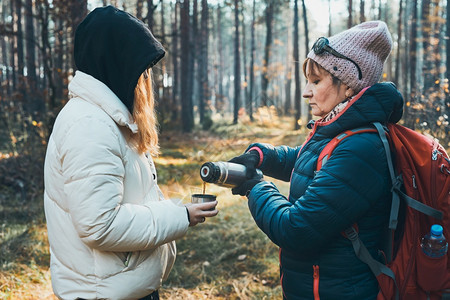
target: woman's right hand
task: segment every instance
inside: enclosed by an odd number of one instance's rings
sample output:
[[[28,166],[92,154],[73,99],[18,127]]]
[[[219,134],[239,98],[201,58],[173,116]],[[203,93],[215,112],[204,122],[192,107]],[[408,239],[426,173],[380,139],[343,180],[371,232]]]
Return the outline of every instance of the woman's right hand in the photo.
[[[229,160],[228,162],[230,162],[244,165],[246,168],[246,176],[249,180],[250,179],[254,178],[256,174],[256,167],[259,163],[260,157],[259,153],[255,150],[251,150],[251,151],[245,153],[241,155],[235,157]]]
[[[218,202],[216,201],[211,201],[213,202],[199,203],[189,203],[184,206],[186,206],[189,220],[190,223],[189,226],[194,226],[205,221],[207,217],[213,217],[217,215],[219,210],[215,209],[215,208]]]

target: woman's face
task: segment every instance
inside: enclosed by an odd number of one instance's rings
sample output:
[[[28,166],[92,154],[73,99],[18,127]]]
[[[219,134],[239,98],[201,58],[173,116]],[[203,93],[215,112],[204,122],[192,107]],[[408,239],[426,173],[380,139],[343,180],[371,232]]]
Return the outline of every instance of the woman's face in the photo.
[[[346,99],[346,92],[349,88],[344,84],[333,85],[333,79],[330,73],[321,67],[310,66],[311,62],[307,61],[306,70],[307,83],[303,93],[303,97],[308,99],[312,111],[312,115],[322,118],[326,116],[336,105]]]

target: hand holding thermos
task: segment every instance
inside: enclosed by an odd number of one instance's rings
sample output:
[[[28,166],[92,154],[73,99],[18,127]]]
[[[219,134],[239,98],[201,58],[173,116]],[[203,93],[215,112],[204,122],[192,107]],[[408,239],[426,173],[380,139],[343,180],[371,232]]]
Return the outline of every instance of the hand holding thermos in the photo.
[[[200,171],[200,175],[203,181],[216,184],[220,186],[228,187],[232,187],[232,193],[236,195],[237,194],[244,196],[248,195],[252,188],[263,179],[263,174],[260,169],[256,169],[260,158],[257,151],[253,150],[233,158],[227,162],[208,162],[202,165]]]

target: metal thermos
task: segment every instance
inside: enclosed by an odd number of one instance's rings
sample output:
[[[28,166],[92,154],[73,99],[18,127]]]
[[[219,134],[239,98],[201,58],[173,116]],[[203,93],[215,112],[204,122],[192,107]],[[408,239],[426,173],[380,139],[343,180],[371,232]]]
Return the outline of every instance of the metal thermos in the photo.
[[[246,167],[243,165],[235,163],[219,161],[220,162],[207,162],[203,164],[200,170],[200,175],[203,181],[216,184],[220,186],[228,187],[232,188],[238,186],[249,178],[246,177]],[[254,178],[259,179],[263,177],[262,171],[256,168],[256,174]]]

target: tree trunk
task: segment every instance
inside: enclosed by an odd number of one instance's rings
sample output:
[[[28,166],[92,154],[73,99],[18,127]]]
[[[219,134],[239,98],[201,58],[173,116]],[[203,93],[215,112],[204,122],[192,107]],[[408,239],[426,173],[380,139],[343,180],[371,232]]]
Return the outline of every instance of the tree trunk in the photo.
[[[190,47],[192,51],[192,54],[189,59],[190,59],[189,74],[191,74],[189,77],[189,86],[190,92],[189,92],[193,106],[199,107],[199,103],[197,94],[198,90],[195,89],[199,81],[198,78],[198,70],[197,66],[199,59],[198,55],[199,51],[199,47],[198,42],[199,44],[198,27],[198,0],[193,0],[193,10],[191,18],[191,24]]]
[[[402,62],[402,76],[401,74],[402,80],[402,94],[405,96],[410,95],[409,84],[410,62],[409,60],[410,54],[410,42],[409,38],[410,34],[409,32],[411,27],[409,22],[410,16],[411,4],[409,1],[405,1],[403,19],[403,30],[405,34],[403,49]],[[408,113],[408,106],[406,105],[407,101],[405,101],[404,112],[405,114]]]
[[[146,20],[147,18],[147,23],[149,27],[153,34],[154,18],[154,11],[156,8],[154,4],[153,5],[153,0],[147,0],[147,6],[148,10],[147,11],[147,15]]]
[[[242,54],[243,52],[242,59],[243,71],[244,79],[243,96],[244,94],[243,106],[245,107],[245,111],[248,112],[249,108],[250,98],[248,94],[248,83],[247,62],[247,51],[246,44],[247,46],[246,40],[247,42],[246,35],[246,26],[244,12],[244,7],[243,0],[240,0],[242,8],[241,7],[240,14],[241,18],[242,40],[241,38],[242,44]]]
[[[167,85],[168,78],[166,60],[162,59],[159,63],[159,67],[160,79],[158,82],[160,91],[161,90],[159,102],[161,116],[163,120],[166,120],[166,116],[170,111],[170,101],[168,96]],[[164,47],[168,47],[167,46],[165,27],[165,7],[163,1],[160,1],[160,35],[161,35],[159,40]]]
[[[233,120],[233,124],[237,124],[238,120],[238,113],[240,106],[241,79],[240,78],[240,62],[239,39],[239,0],[234,0],[235,16],[235,26],[234,49],[235,54],[234,57],[234,101]]]
[[[411,40],[410,49],[410,84],[411,90],[410,101],[410,106],[411,108],[416,101],[417,95],[416,69],[417,59],[417,20],[418,14],[417,3],[418,2],[414,1],[413,10],[413,16],[411,24],[411,35],[410,42]],[[406,116],[411,118],[407,122],[408,127],[414,129],[415,119],[415,113],[413,109],[408,109],[412,112]]]
[[[430,42],[432,27],[431,29],[430,0],[422,0],[422,14],[421,18],[422,28],[422,39],[423,59],[422,64],[423,86],[423,93],[429,93],[429,89],[433,84],[433,78],[432,71],[430,66],[430,62],[432,50],[432,47]]]
[[[447,0],[446,3],[446,76],[447,80],[450,80],[450,0]],[[450,107],[448,104],[448,109],[450,109]],[[450,114],[448,114],[449,115],[450,117]]]
[[[194,123],[193,116],[193,112],[192,99],[190,94],[189,81],[190,74],[189,70],[190,60],[190,25],[189,14],[190,0],[185,0],[181,3],[180,16],[181,38],[181,74],[184,76],[181,76],[181,91],[182,113],[182,130],[185,132],[191,132],[193,128]]]
[[[63,88],[64,84],[63,81],[66,76],[64,70],[63,63],[64,49],[63,30],[64,22],[60,16],[55,16],[55,44],[54,48],[55,58],[55,69],[54,71],[55,75],[56,87],[56,91],[55,98],[58,100],[62,100],[63,96]]]
[[[11,92],[10,85],[11,85],[9,68],[6,68],[6,72],[0,72],[4,77],[2,79],[0,87],[3,91],[3,96],[5,96],[8,98],[7,100],[11,101],[10,96],[11,96]],[[6,35],[2,36],[1,34],[0,37],[0,41],[2,60],[2,65],[7,66],[9,65],[7,49],[8,49],[7,44],[7,39]],[[4,3],[3,4],[2,11],[2,15],[3,19],[6,19],[6,14],[5,10],[6,6],[6,2]]]
[[[349,0],[348,5],[348,16],[347,27],[350,28],[353,26],[353,1],[351,0]]]
[[[285,85],[285,90],[284,107],[283,111],[284,115],[289,116],[291,116],[292,106],[292,99],[291,95],[292,83],[292,74],[291,70],[286,74]],[[287,59],[289,56],[291,55],[287,55]],[[289,50],[291,49],[287,49],[285,50]]]
[[[329,18],[328,35],[329,37],[332,36],[332,19],[331,4],[331,0],[328,0],[328,12]]]
[[[50,107],[53,108],[56,106],[56,102],[55,98],[56,92],[56,86],[53,79],[53,74],[52,72],[53,68],[52,57],[53,57],[49,39],[49,29],[48,31],[49,23],[49,5],[48,1],[42,1],[39,6],[38,11],[39,20],[41,25],[41,40],[42,48],[41,52],[43,59],[42,59],[45,77],[48,81],[48,87],[46,87],[48,92],[49,102]]]
[[[27,87],[27,100],[28,104],[26,108],[29,112],[41,111],[43,107],[38,99],[40,97],[36,97],[37,87],[36,61],[35,42],[34,24],[33,13],[33,0],[26,0],[24,8],[25,8],[25,31],[26,53],[27,81],[26,79]]]
[[[383,1],[379,0],[378,11],[378,17],[376,17],[380,20],[382,20],[382,2]]]
[[[160,28],[161,36],[160,41],[162,44],[162,45],[166,46],[166,41],[165,24],[165,6],[163,1],[161,0],[160,3],[160,15],[161,19],[160,24]]]
[[[294,129],[296,130],[300,128],[301,110],[301,99],[300,72],[299,49],[299,17],[298,0],[294,0],[294,28],[293,49],[294,73],[295,91],[294,96],[295,118]],[[302,1],[303,6],[304,1]]]
[[[254,121],[253,112],[254,87],[255,82],[254,77],[254,59],[256,50],[255,41],[255,21],[256,23],[255,16],[255,0],[253,0],[252,11],[251,33],[251,47],[250,56],[249,77],[249,108],[248,106],[250,119],[252,122]]]
[[[12,86],[12,90],[15,91],[17,90],[17,79],[16,81],[17,76],[16,69],[17,65],[15,61],[17,50],[15,41],[18,37],[14,34],[9,35],[10,49],[10,62],[11,74]],[[12,19],[12,24],[16,23],[15,17],[14,6],[12,2],[11,1],[10,8],[10,13],[13,18]]]
[[[70,48],[74,48],[73,47],[75,32],[77,27],[86,16],[88,11],[87,10],[87,0],[72,0],[71,2],[70,0],[71,9],[70,7],[71,21],[72,22],[71,29],[72,27],[71,35],[72,47]],[[76,68],[75,63],[73,59],[73,55],[71,55],[72,57],[72,68],[75,73]],[[70,52],[72,52],[72,49],[70,49]]]
[[[305,40],[305,51],[306,55],[310,51],[309,44],[309,34],[307,12],[305,2],[306,1],[302,0],[303,20],[304,20]],[[299,109],[298,116],[299,117],[298,121],[301,117],[301,107],[300,103],[301,99],[301,82],[299,85],[299,91],[298,100],[295,100],[299,102]],[[311,110],[309,108],[308,110],[308,120],[311,120],[312,118]]]
[[[174,123],[178,118],[178,107],[179,103],[178,99],[179,95],[179,75],[178,70],[179,66],[178,62],[179,50],[179,40],[180,38],[178,22],[178,16],[180,4],[180,0],[177,0],[175,4],[174,13],[174,20],[172,24],[172,55],[171,53],[173,68],[172,91],[171,119]]]
[[[200,13],[200,26],[198,23],[199,12],[197,0],[194,0],[194,14],[195,18],[194,22],[196,23],[196,33],[192,36],[197,40],[194,43],[196,47],[195,56],[196,61],[197,77],[197,97],[194,97],[198,100],[198,104],[199,118],[200,124],[203,124],[205,113],[205,103],[206,99],[204,97],[203,74],[203,65],[207,63],[206,57],[204,57],[204,40],[203,23],[203,9]],[[201,7],[204,1],[201,0]]]
[[[223,53],[222,32],[222,28],[221,24],[222,20],[222,9],[219,5],[217,8],[217,33],[219,62],[218,71],[218,94],[216,98],[216,110],[221,112],[224,108],[224,91],[223,80],[224,64]]]
[[[399,77],[401,52],[402,34],[403,31],[402,26],[403,5],[403,0],[399,0],[399,15],[397,25],[398,26],[397,31],[398,40],[397,43],[397,50],[395,68],[394,82],[398,87],[399,83]]]
[[[267,90],[268,90],[269,78],[268,69],[270,64],[269,64],[271,48],[273,38],[272,37],[272,32],[273,28],[272,26],[274,14],[274,7],[273,0],[268,0],[265,14],[266,32],[266,37],[264,51],[264,56],[262,73],[261,88],[261,103],[264,107],[269,105]]]
[[[136,3],[136,17],[141,20],[143,20],[142,11],[143,13],[143,4],[144,0],[137,0]]]
[[[285,58],[286,71],[285,75],[281,79],[281,84],[285,83],[284,84],[284,96],[280,99],[284,99],[283,108],[283,115],[290,115],[292,109],[291,100],[291,92],[293,72],[293,67],[297,62],[293,60],[292,51],[293,46],[292,45],[292,40],[294,36],[291,30],[291,26],[287,26],[286,33],[286,46],[284,50],[286,51],[284,56]],[[294,64],[291,63],[294,62]]]
[[[434,54],[432,57],[434,64],[434,68],[431,68],[435,71],[433,82],[440,82],[441,76],[441,61],[442,59],[441,54],[441,50],[443,46],[443,41],[445,37],[441,34],[444,29],[439,20],[443,20],[443,16],[439,14],[444,10],[440,5],[440,0],[433,0],[434,14],[433,18],[434,22],[434,39],[438,43],[433,43],[434,47]],[[435,85],[435,89],[440,90],[442,89],[439,85]]]
[[[443,74],[442,73],[441,63],[442,57],[441,52],[443,45],[444,35],[442,34],[444,29],[440,22],[443,21],[443,8],[440,4],[440,0],[432,0],[433,13],[429,15],[433,19],[432,26],[430,53],[429,52],[430,58],[429,71],[432,77],[432,84],[430,87],[430,96],[428,100],[429,112],[427,115],[429,124],[432,134],[436,137],[441,139],[445,137],[446,128],[450,126],[447,125],[444,130],[440,119],[445,115],[445,95],[441,92],[443,87],[441,80]],[[450,141],[450,137],[446,137],[448,141]]]
[[[16,6],[17,20],[17,43],[18,69],[18,73],[19,77],[23,76],[24,62],[24,52],[23,39],[22,18],[22,0],[16,0],[15,2]]]
[[[201,0],[202,8],[201,17],[200,52],[201,62],[198,67],[200,76],[199,77],[199,94],[201,113],[201,122],[203,129],[209,129],[212,124],[211,121],[211,113],[208,107],[209,107],[208,102],[210,94],[209,92],[208,73],[208,34],[209,36],[208,27],[208,5],[207,0]]]
[[[450,117],[450,96],[449,87],[450,81],[449,83],[450,77],[450,1],[448,0],[446,2],[446,72],[447,86],[445,90],[446,94],[446,115]],[[449,137],[450,135],[450,127],[448,124],[446,127],[446,136]]]
[[[36,64],[35,41],[34,31],[33,16],[33,5],[32,0],[25,0],[25,26],[26,24],[25,30],[26,38],[25,36],[26,47],[26,51],[27,77],[29,86],[34,87],[36,83],[36,77],[37,79],[36,70]]]
[[[366,21],[365,12],[365,0],[360,0],[360,23],[362,23]]]
[[[0,72],[0,81],[4,84],[0,85],[0,107],[2,112],[3,110],[3,105],[6,103],[7,99],[6,100],[7,92],[3,89],[5,88],[5,84],[7,81],[5,72]],[[2,36],[0,36],[0,63],[4,65],[5,65],[5,57],[6,47],[5,38]]]

